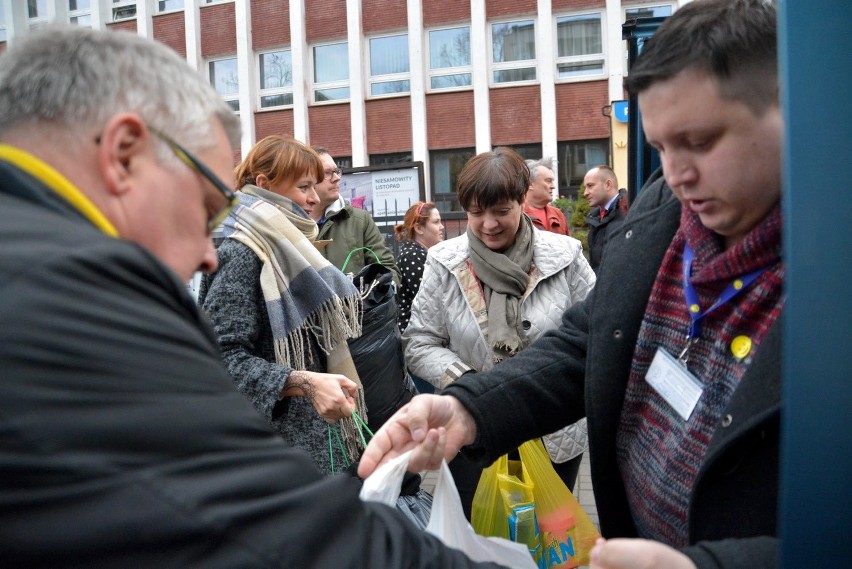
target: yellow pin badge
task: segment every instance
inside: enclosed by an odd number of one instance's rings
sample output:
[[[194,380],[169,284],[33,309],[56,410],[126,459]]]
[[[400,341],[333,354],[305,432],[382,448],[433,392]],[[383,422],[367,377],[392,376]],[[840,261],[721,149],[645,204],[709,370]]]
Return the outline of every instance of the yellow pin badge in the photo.
[[[738,359],[743,359],[749,354],[752,348],[752,339],[744,335],[738,335],[732,341],[730,347],[732,354]]]

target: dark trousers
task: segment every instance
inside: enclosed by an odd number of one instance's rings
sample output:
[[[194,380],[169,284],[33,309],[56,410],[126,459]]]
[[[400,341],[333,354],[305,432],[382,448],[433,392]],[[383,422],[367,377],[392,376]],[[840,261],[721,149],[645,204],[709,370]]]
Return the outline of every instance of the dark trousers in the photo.
[[[483,469],[475,462],[459,454],[448,464],[458,490],[465,515],[470,522],[471,512],[473,498]],[[582,454],[563,463],[552,463],[554,469],[569,489],[573,493],[582,458]],[[517,457],[510,453],[510,459],[517,459]],[[517,456],[517,451],[512,452]]]

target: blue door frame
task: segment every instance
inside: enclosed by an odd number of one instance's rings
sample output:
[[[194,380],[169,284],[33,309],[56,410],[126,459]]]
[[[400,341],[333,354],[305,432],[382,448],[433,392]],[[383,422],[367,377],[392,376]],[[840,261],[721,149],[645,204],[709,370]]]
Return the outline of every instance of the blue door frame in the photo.
[[[785,318],[780,518],[781,568],[849,566],[852,561],[852,346],[852,227],[852,110],[849,103],[852,90],[852,3],[848,0],[779,0],[779,57],[782,103],[785,121],[785,142],[783,182],[784,253],[788,267]]]

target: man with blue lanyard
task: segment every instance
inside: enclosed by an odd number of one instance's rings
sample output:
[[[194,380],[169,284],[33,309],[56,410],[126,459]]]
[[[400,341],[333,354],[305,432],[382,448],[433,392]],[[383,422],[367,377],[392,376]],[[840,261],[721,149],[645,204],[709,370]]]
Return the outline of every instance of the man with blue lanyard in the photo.
[[[772,568],[778,564],[777,517],[781,326],[785,267],[781,254],[781,117],[776,60],[776,13],[773,3],[762,0],[694,0],[669,17],[646,44],[625,85],[637,95],[647,141],[659,151],[663,170],[645,184],[617,236],[611,236],[595,288],[584,302],[566,311],[561,326],[489,372],[465,375],[438,395],[420,395],[376,434],[360,463],[361,476],[402,450],[415,449],[410,468],[425,469],[461,450],[486,464],[520,443],[587,415],[593,485],[603,538],[592,551],[591,566],[596,569],[655,568]]]

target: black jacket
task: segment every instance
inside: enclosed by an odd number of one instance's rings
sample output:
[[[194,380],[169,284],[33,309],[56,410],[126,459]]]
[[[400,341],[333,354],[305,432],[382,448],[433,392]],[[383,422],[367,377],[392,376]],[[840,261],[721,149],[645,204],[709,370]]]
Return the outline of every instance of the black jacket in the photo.
[[[586,218],[586,222],[589,227],[588,234],[589,259],[592,269],[597,273],[603,257],[605,246],[610,236],[617,234],[624,221],[626,208],[624,203],[627,198],[625,193],[622,189],[602,220],[600,216],[600,207],[592,208]]]
[[[173,567],[236,568],[259,567],[473,567],[473,562],[416,528],[391,508],[358,500],[359,483],[349,476],[321,477],[305,452],[287,447],[233,385],[220,360],[216,342],[184,286],[171,271],[139,245],[104,235],[40,182],[0,160],[0,298],[0,565],[7,567]]]
[[[637,535],[616,459],[616,436],[634,348],[649,295],[664,254],[679,225],[681,207],[661,178],[655,178],[644,188],[620,231],[610,237],[606,260],[599,270],[597,284],[585,301],[565,311],[560,328],[550,332],[516,356],[486,373],[467,374],[444,391],[460,399],[476,420],[479,441],[471,452],[488,463],[518,444],[587,416],[593,486],[603,537],[635,537]],[[736,568],[747,569],[775,567],[777,560],[776,517],[777,513],[780,400],[781,320],[772,325],[722,416],[731,418],[719,424],[699,470],[688,513],[691,546],[683,550],[701,568]]]

